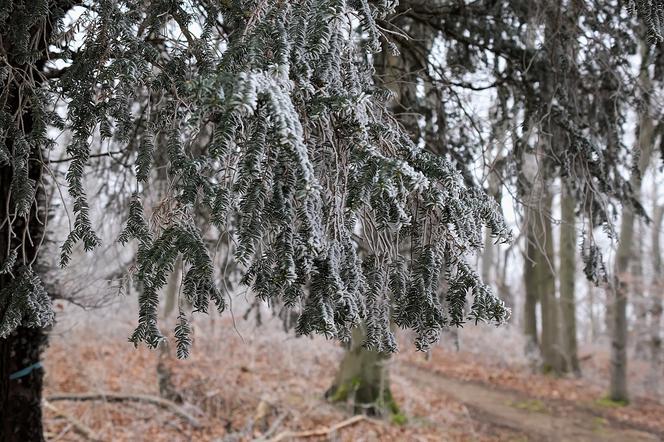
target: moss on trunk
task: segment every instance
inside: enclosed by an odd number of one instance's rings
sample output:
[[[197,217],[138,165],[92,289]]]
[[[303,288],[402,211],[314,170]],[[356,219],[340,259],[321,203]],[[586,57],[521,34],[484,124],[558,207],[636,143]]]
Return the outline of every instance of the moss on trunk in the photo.
[[[362,345],[365,338],[365,331],[363,327],[359,327],[354,330],[350,349],[345,353],[332,386],[328,389],[325,395],[327,399],[333,402],[341,402],[350,404],[356,414],[365,414],[377,416],[398,415],[399,409],[391,392],[388,366],[390,355],[365,349]]]

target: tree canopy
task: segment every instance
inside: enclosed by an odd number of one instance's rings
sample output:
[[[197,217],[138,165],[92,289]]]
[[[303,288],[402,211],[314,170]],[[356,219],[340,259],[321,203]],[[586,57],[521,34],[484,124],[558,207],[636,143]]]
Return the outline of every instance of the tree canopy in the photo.
[[[19,324],[42,327],[53,321],[52,308],[24,246],[30,224],[44,222],[36,214],[41,181],[31,177],[33,169],[46,169],[59,132],[69,133],[66,179],[74,218],[72,230],[62,246],[61,263],[64,267],[78,242],[89,252],[101,243],[90,218],[85,177],[94,158],[90,145],[103,139],[121,148],[136,176],[120,190],[131,197],[126,226],[118,241],[138,243],[135,277],[141,286],[138,325],[130,340],[156,346],[163,338],[157,323],[158,294],[179,255],[186,266],[182,295],[199,312],[206,312],[210,303],[224,311],[226,295],[213,276],[213,246],[201,237],[201,222],[212,222],[218,236],[232,238],[235,259],[241,266],[245,281],[262,298],[302,306],[296,329],[300,334],[319,333],[345,340],[361,319],[368,323],[367,347],[391,351],[397,348],[389,324],[391,314],[397,325],[416,330],[418,348],[428,348],[444,327],[472,320],[502,323],[510,312],[464,260],[468,254],[482,246],[482,227],[488,226],[499,241],[510,237],[494,200],[466,181],[449,161],[415,143],[385,108],[391,94],[372,82],[371,53],[379,50],[383,31],[375,22],[394,9],[392,2],[313,0],[297,2],[240,1],[146,2],[105,0],[97,2],[8,2],[0,11],[2,37],[0,166],[11,171],[11,189],[2,229],[9,237],[0,271],[12,277],[0,296],[0,336],[6,336]],[[153,175],[155,151],[167,152],[168,195],[154,207],[144,207],[142,192]],[[179,354],[186,357],[189,343],[187,313],[182,310],[176,332]],[[448,285],[445,295],[438,297],[441,278]],[[471,307],[465,311],[467,294],[471,295]]]

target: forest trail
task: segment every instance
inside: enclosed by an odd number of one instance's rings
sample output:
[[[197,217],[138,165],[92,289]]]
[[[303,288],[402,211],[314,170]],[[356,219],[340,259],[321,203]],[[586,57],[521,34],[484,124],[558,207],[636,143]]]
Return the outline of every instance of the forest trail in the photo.
[[[453,398],[466,406],[473,421],[481,425],[490,425],[508,430],[520,436],[513,440],[534,441],[568,441],[647,442],[664,440],[657,435],[645,429],[630,428],[605,418],[599,410],[593,411],[593,407],[558,401],[549,401],[527,396],[521,393],[497,389],[493,386],[475,382],[463,381],[447,377],[440,373],[430,371],[408,362],[395,370],[395,375],[406,379],[415,386],[431,393],[438,393]]]

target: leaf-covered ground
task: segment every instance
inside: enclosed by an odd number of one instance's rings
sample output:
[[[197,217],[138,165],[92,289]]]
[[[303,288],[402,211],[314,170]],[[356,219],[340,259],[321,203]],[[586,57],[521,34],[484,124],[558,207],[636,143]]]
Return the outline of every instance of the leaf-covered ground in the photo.
[[[477,341],[462,345],[459,353],[448,343],[435,348],[428,359],[409,348],[406,337],[401,345],[404,350],[391,362],[394,393],[403,413],[392,420],[366,419],[349,423],[349,409],[327,403],[323,397],[343,350],[335,343],[321,338],[295,338],[283,332],[275,321],[256,328],[247,322],[233,323],[231,319],[205,319],[196,324],[193,354],[188,361],[178,361],[163,352],[135,348],[126,341],[133,321],[114,315],[83,321],[64,320],[55,328],[44,363],[47,372],[46,399],[58,393],[109,393],[159,395],[159,380],[170,375],[171,393],[182,397],[181,410],[197,420],[199,428],[167,409],[139,402],[69,401],[50,401],[44,417],[49,440],[69,441],[86,440],[77,424],[92,431],[86,438],[107,441],[337,440],[360,441],[454,441],[569,440],[656,440],[664,435],[664,406],[654,400],[638,399],[626,407],[614,407],[600,400],[602,389],[593,379],[559,379],[532,374],[516,354],[493,357],[490,350],[478,353],[465,350],[468,345],[477,350]],[[293,432],[318,432],[322,436],[292,437]],[[348,423],[335,431],[327,431],[339,423]],[[504,342],[504,336],[493,337]],[[162,370],[156,369],[161,359]]]

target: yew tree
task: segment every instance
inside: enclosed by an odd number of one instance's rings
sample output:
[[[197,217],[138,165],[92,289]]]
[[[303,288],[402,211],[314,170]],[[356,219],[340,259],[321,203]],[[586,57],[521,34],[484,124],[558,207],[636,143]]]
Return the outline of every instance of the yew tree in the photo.
[[[397,349],[390,323],[415,331],[417,348],[427,349],[445,328],[469,321],[505,322],[510,311],[481,281],[465,257],[482,246],[485,226],[499,242],[510,237],[495,200],[464,178],[452,161],[407,132],[391,113],[391,91],[374,82],[372,58],[391,37],[379,24],[398,4],[388,0],[149,0],[4,0],[0,7],[0,438],[7,441],[42,440],[40,400],[43,371],[39,361],[54,314],[40,274],[44,264],[55,259],[41,253],[49,216],[48,190],[57,183],[51,178],[54,161],[67,164],[66,178],[72,226],[58,257],[63,273],[76,246],[92,253],[100,244],[89,207],[88,182],[101,170],[93,165],[100,157],[118,155],[133,170],[131,179],[116,187],[119,197],[129,198],[125,227],[117,241],[137,247],[134,278],[141,286],[137,326],[129,340],[155,347],[165,339],[156,320],[160,293],[176,263],[182,261],[183,285],[180,296],[198,313],[225,309],[227,298],[212,259],[216,246],[200,233],[233,239],[235,268],[259,298],[298,308],[296,331],[348,341],[357,324],[366,324],[365,347],[386,353]],[[158,204],[146,204],[146,188],[154,177],[156,158],[165,158],[169,192]],[[636,8],[658,38],[661,34],[662,2],[640,0]],[[179,357],[188,355],[190,311],[180,310],[175,334]],[[98,150],[102,140],[114,152]],[[67,139],[63,157],[59,141]],[[104,180],[116,169],[103,170]]]
[[[396,345],[390,322],[416,331],[418,348],[428,348],[443,328],[470,320],[502,323],[510,312],[479,279],[464,257],[482,245],[482,229],[487,225],[499,240],[510,236],[494,202],[478,188],[467,185],[451,163],[414,143],[386,107],[390,92],[375,85],[366,54],[379,51],[384,37],[375,20],[393,10],[393,2],[329,0],[275,1],[13,1],[0,6],[0,122],[0,377],[0,440],[40,440],[41,349],[46,340],[44,330],[54,319],[51,303],[40,279],[40,263],[54,259],[39,253],[47,217],[48,174],[59,133],[67,133],[66,178],[73,224],[58,257],[64,272],[75,246],[91,252],[101,243],[91,218],[86,184],[100,139],[109,141],[134,168],[134,178],[121,190],[131,197],[120,242],[137,244],[135,279],[142,285],[137,326],[129,340],[155,347],[164,339],[157,320],[159,292],[179,258],[184,266],[182,297],[198,312],[207,312],[210,305],[223,312],[227,296],[216,279],[211,256],[215,248],[200,235],[202,218],[212,223],[218,236],[229,235],[235,242],[234,258],[246,282],[260,298],[301,308],[295,330],[347,341],[360,320],[367,324],[366,347],[394,352]],[[152,176],[154,152],[167,153],[170,193],[158,206],[146,207],[141,197]],[[175,332],[179,357],[185,357],[190,349],[189,312],[181,310]],[[438,298],[437,286],[444,279],[448,287],[445,298]],[[359,246],[370,252],[359,256]]]

